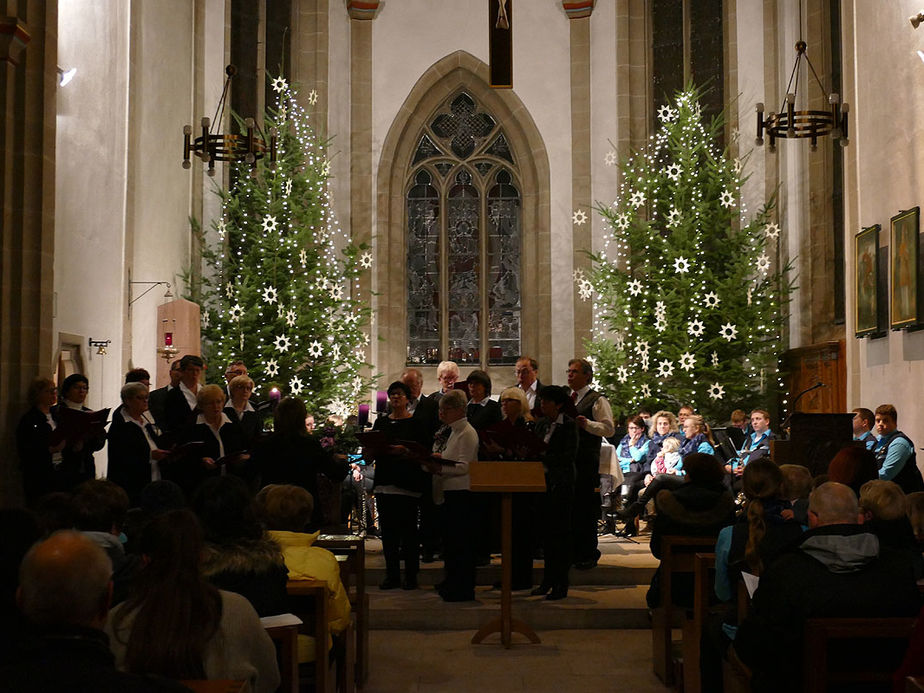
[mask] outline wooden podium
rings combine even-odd
[[[472,462],[469,466],[471,492],[502,493],[502,571],[501,614],[484,625],[472,638],[472,644],[481,643],[488,635],[499,631],[504,648],[510,648],[512,631],[526,635],[530,642],[539,643],[541,639],[526,623],[513,618],[511,589],[512,575],[512,493],[545,492],[544,470],[541,462]]]
[[[790,418],[789,440],[774,440],[770,442],[772,459],[778,464],[791,463],[807,467],[813,476],[826,473],[829,463],[839,450],[851,444],[853,437],[852,424],[854,413],[818,413],[794,412]]]

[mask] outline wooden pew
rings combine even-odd
[[[846,640],[862,641],[886,639],[904,639],[905,647],[898,646],[898,662],[906,649],[916,618],[816,618],[808,619],[805,624],[803,654],[804,658],[803,675],[803,689],[805,693],[823,693],[848,683],[880,683],[887,687],[891,685],[892,675],[896,667],[877,661],[876,657],[863,658],[863,667],[849,670],[832,670],[829,661],[829,647],[842,647]]]
[[[341,574],[341,579],[347,592],[356,621],[355,628],[355,661],[356,685],[361,688],[369,678],[369,598],[366,592],[365,571],[365,551],[364,538],[357,535],[329,535],[321,534],[314,544],[329,550],[337,556]]]
[[[251,689],[246,680],[235,680],[214,679],[210,680],[183,680],[179,682],[195,693],[250,693]]]
[[[313,637],[315,645],[315,655],[313,680],[315,693],[329,693],[333,688],[333,678],[330,674],[328,647],[328,617],[327,613],[328,589],[326,582],[319,580],[290,580],[286,585],[291,612],[303,621],[303,625],[300,632]]]
[[[651,611],[652,625],[652,664],[655,675],[666,685],[672,685],[674,681],[672,650],[673,643],[671,630],[676,622],[678,625],[684,609],[672,603],[671,587],[676,577],[682,574],[694,574],[695,553],[713,552],[717,536],[694,537],[669,535],[661,537],[660,590],[660,605]]]
[[[267,633],[276,645],[280,676],[280,684],[279,691],[286,693],[299,693],[299,668],[297,643],[298,627],[303,621],[292,614],[283,614],[278,616],[265,617],[261,620]]]
[[[700,669],[700,647],[703,628],[710,614],[716,611],[717,605],[714,605],[715,553],[698,553],[694,554],[694,603],[692,611],[688,611],[683,622],[681,647],[682,655],[683,693],[697,693],[701,690]],[[724,605],[717,606],[724,609]]]

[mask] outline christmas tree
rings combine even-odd
[[[792,288],[788,278],[789,266],[773,269],[780,227],[771,221],[772,202],[765,204],[749,219],[741,204],[742,162],[730,159],[717,145],[724,124],[720,116],[704,124],[696,90],[680,92],[674,102],[658,109],[659,129],[649,140],[647,147],[623,163],[619,195],[612,205],[598,208],[608,223],[603,251],[594,255],[591,275],[576,277],[581,298],[594,301],[594,337],[585,345],[596,364],[595,377],[618,411],[634,414],[641,407],[691,405],[709,420],[725,421],[732,409],[766,406],[779,385],[778,357],[782,349],[782,312]],[[608,153],[607,164],[616,163],[616,152]]]
[[[221,365],[236,359],[243,360],[262,395],[277,386],[282,393],[303,397],[310,412],[347,416],[373,384],[362,373],[368,367],[366,350],[371,310],[359,295],[359,276],[372,265],[372,252],[364,245],[353,245],[332,216],[327,181],[331,172],[325,146],[310,127],[308,114],[297,104],[295,91],[280,77],[272,81],[277,103],[266,113],[265,128],[277,130],[277,165],[260,158],[252,172],[249,162],[236,163],[230,189],[217,189],[222,201],[222,213],[203,242],[204,269],[201,286],[203,349],[208,360]],[[210,377],[218,383],[222,368],[210,370]],[[307,99],[311,104],[318,98],[313,91]]]

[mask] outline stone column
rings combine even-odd
[[[54,198],[56,101],[57,75],[57,0],[30,0],[18,3],[19,17],[0,17],[0,160],[0,188],[2,195],[0,286],[0,448],[7,452],[0,457],[0,505],[7,506],[21,502],[21,487],[14,448],[14,434],[17,421],[27,407],[25,396],[29,382],[37,375],[53,376],[54,349],[52,328],[53,304]]]

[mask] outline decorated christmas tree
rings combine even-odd
[[[596,363],[596,380],[610,397],[615,410],[631,414],[643,407],[691,405],[709,421],[726,421],[732,409],[768,405],[779,383],[778,357],[782,349],[783,310],[792,288],[788,278],[789,267],[774,268],[780,226],[771,221],[772,203],[762,205],[750,219],[741,203],[742,162],[729,159],[717,144],[724,122],[718,117],[704,124],[696,90],[686,90],[658,110],[659,128],[645,148],[622,164],[622,181],[617,200],[599,208],[609,225],[602,252],[593,256],[593,270],[589,276],[577,275],[580,297],[594,302],[594,334],[586,348]],[[616,152],[609,153],[607,163],[616,164]]]
[[[303,397],[310,412],[347,416],[372,385],[362,374],[367,366],[369,308],[359,295],[359,275],[372,266],[372,254],[366,246],[352,244],[332,214],[328,191],[330,168],[325,146],[311,129],[308,114],[297,104],[295,91],[280,77],[272,80],[277,102],[266,114],[265,128],[278,131],[277,162],[275,166],[261,158],[252,173],[249,163],[236,164],[230,189],[217,189],[222,201],[221,217],[213,223],[212,232],[203,238],[205,264],[201,286],[202,328],[205,357],[220,367],[209,369],[210,377],[218,383],[225,363],[239,358],[245,362],[261,396],[277,386],[282,394]],[[310,104],[317,98],[313,91],[308,98]]]

